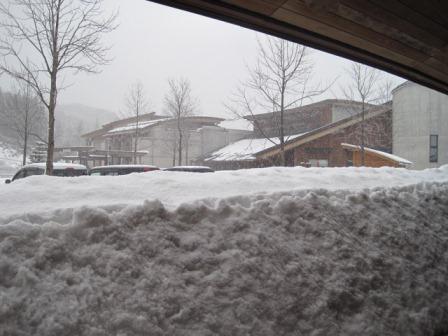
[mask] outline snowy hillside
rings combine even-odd
[[[114,112],[80,104],[60,104],[56,112],[56,142],[58,146],[64,146],[83,145],[84,141],[81,137],[82,134],[89,132],[100,127],[104,124],[117,119],[118,117]]]
[[[159,172],[117,177],[56,178],[37,176],[14,182],[0,187],[0,310],[1,329],[5,335],[308,335],[444,335],[448,330],[448,166],[419,172],[392,168],[370,169],[343,168],[339,169],[274,168],[203,174]]]
[[[20,167],[22,162],[21,163],[22,158],[14,149],[10,148],[4,144],[0,142],[0,178],[10,177],[14,174],[18,167]]]

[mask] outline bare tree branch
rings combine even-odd
[[[125,104],[127,111],[127,115],[135,118],[135,124],[134,141],[133,150],[134,152],[133,157],[133,161],[135,165],[137,162],[137,153],[139,137],[139,131],[140,115],[145,114],[148,108],[148,102],[145,96],[143,84],[138,81],[131,86],[127,95],[125,99]]]
[[[229,103],[225,104],[226,108],[240,118],[250,116],[249,120],[253,123],[254,127],[261,135],[272,143],[280,146],[282,166],[286,164],[284,144],[287,139],[284,117],[285,111],[302,105],[304,101],[310,100],[326,91],[333,83],[324,87],[318,85],[313,87],[310,83],[313,72],[313,63],[308,49],[304,46],[273,37],[268,37],[263,41],[257,38],[259,54],[255,67],[249,69],[249,79],[241,85],[232,96]],[[261,113],[271,113],[269,128],[276,127],[276,137],[271,136],[256,116]]]
[[[365,113],[368,109],[371,103],[374,103],[377,99],[377,88],[381,81],[381,73],[379,70],[357,63],[353,62],[350,67],[346,71],[352,83],[346,87],[341,88],[341,90],[346,99],[352,101],[361,103],[361,121],[360,125],[361,129],[360,141],[361,155],[361,165],[365,166]]]
[[[198,101],[192,95],[190,82],[184,78],[176,79],[168,79],[169,90],[164,99],[165,111],[170,116],[176,121],[176,131],[177,143],[176,147],[178,156],[178,162],[180,166],[182,163],[182,156],[184,148],[188,153],[188,133],[186,129],[186,118],[195,114],[198,107]]]

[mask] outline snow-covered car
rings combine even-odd
[[[173,167],[164,169],[164,171],[169,171],[184,172],[188,172],[207,173],[214,172],[214,170],[209,167],[205,166],[175,166]]]
[[[133,173],[138,173],[159,170],[159,168],[155,166],[149,165],[111,165],[107,166],[101,166],[95,167],[90,170],[89,175],[94,176],[112,176],[125,175]]]
[[[89,173],[86,166],[80,164],[62,163],[53,163],[53,176],[70,177],[86,175]],[[16,180],[30,176],[37,175],[45,175],[46,163],[33,163],[24,166],[14,175],[12,179],[6,179],[5,182],[7,184]]]

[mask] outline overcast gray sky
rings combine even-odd
[[[119,26],[116,31],[107,36],[106,43],[113,45],[109,55],[114,58],[111,64],[103,68],[101,74],[89,75],[85,74],[67,75],[63,82],[72,86],[60,92],[59,99],[61,104],[78,103],[115,111],[124,110],[124,97],[132,83],[138,80],[143,84],[151,104],[151,109],[157,112],[162,112],[164,95],[167,90],[167,78],[185,77],[190,80],[194,95],[200,100],[200,114],[219,116],[231,116],[226,110],[223,105],[239,82],[247,77],[246,65],[254,61],[257,53],[256,32],[244,28],[142,0],[106,0],[105,11],[119,10],[118,22]],[[350,62],[341,58],[315,50],[312,55],[315,62],[315,82],[329,83],[339,76],[338,82],[333,86],[333,90],[318,98],[334,98],[339,92],[338,88],[344,81],[344,70]]]
[[[137,80],[142,81],[154,111],[162,111],[164,94],[167,90],[167,79],[171,77],[186,77],[191,81],[193,93],[200,99],[201,114],[225,116],[229,114],[222,105],[237,84],[247,76],[246,65],[254,60],[257,52],[256,33],[244,28],[142,0],[106,0],[105,5],[106,10],[119,9],[119,28],[107,37],[108,43],[114,45],[110,53],[114,59],[111,64],[103,68],[102,73],[95,75],[79,74],[75,77],[67,76],[65,82],[73,85],[60,94],[60,103],[79,103],[112,110],[123,109],[124,96],[130,85]],[[344,68],[349,62],[338,57],[316,51],[314,53],[316,79],[326,82],[342,74]]]

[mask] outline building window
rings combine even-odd
[[[438,135],[430,135],[430,148],[429,161],[432,162],[438,162]]]
[[[311,159],[308,161],[308,165],[311,167],[328,167],[328,160],[324,159]]]

